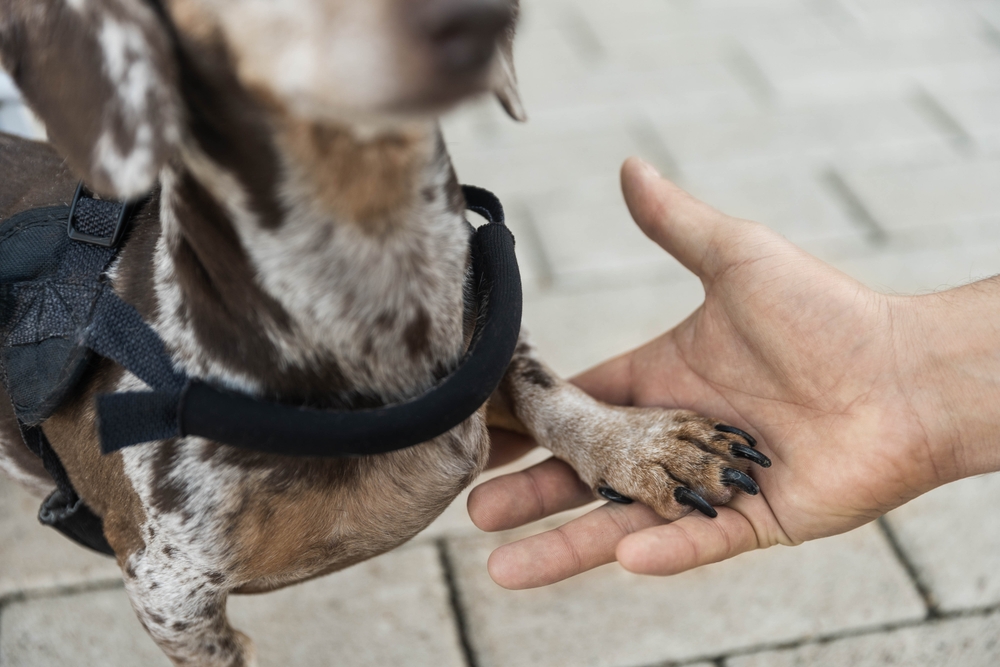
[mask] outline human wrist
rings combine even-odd
[[[894,332],[900,387],[921,427],[923,441],[914,443],[914,447],[923,447],[940,484],[971,476],[1000,470],[1000,281],[985,281],[960,288],[923,296],[894,298]]]

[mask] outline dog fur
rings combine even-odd
[[[454,368],[467,346],[473,318],[466,289],[469,255],[462,194],[434,118],[459,100],[492,88],[512,115],[522,117],[510,56],[516,3],[507,0],[162,0],[0,0],[0,55],[33,109],[46,124],[51,145],[0,136],[0,220],[30,207],[70,202],[78,177],[104,196],[131,197],[155,191],[140,210],[111,276],[117,291],[155,327],[185,374],[255,395],[320,408],[350,409],[384,405],[421,395]],[[105,457],[99,454],[93,399],[98,393],[143,388],[140,380],[104,360],[89,372],[80,393],[43,426],[81,496],[103,520],[137,616],[175,665],[254,665],[253,642],[230,626],[224,610],[228,594],[263,592],[344,568],[396,547],[422,530],[482,471],[488,455],[487,407],[434,441],[391,454],[350,460],[306,460],[250,453],[194,437],[151,443]],[[730,455],[736,436],[716,431],[714,422],[684,411],[611,407],[595,401],[551,373],[524,338],[489,409],[491,423],[527,433],[575,468],[592,489],[607,485],[673,519],[691,510],[674,499],[673,490],[685,485],[716,505],[729,501],[734,490],[722,482],[723,469],[747,470],[747,462]],[[497,53],[473,71],[440,71],[433,50],[413,27],[451,2],[502,4],[510,19],[496,34]],[[0,467],[40,495],[53,485],[21,441],[7,396],[0,394]]]

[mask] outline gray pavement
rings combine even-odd
[[[689,190],[729,213],[758,220],[875,288],[904,293],[939,290],[998,273],[1000,265],[1000,0],[523,0],[525,17],[517,58],[530,124],[514,125],[490,102],[473,104],[447,119],[446,134],[461,179],[497,190],[510,211],[526,283],[525,321],[541,350],[557,370],[570,374],[649,339],[684,318],[701,300],[701,285],[642,236],[629,219],[616,184],[618,165],[627,155],[640,153]],[[263,665],[648,666],[749,667],[891,665],[975,667],[1000,664],[999,475],[943,487],[854,533],[792,549],[771,549],[670,579],[637,578],[612,565],[548,589],[514,593],[495,587],[484,571],[489,550],[513,535],[484,536],[468,523],[463,498],[406,548],[318,582],[231,604],[233,622],[257,638]],[[131,614],[113,564],[82,552],[35,523],[36,501],[0,479],[0,666],[164,664]],[[0,128],[36,136],[41,131],[17,101],[17,92],[0,76]]]

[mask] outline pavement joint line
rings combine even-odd
[[[761,66],[742,43],[735,40],[728,50],[728,55],[725,60],[729,68],[740,82],[742,82],[752,97],[765,107],[772,106],[776,96],[774,87]]]
[[[582,12],[571,4],[564,9],[565,23],[565,31],[572,46],[581,60],[586,64],[593,65],[603,61],[607,58],[606,50],[598,34]]]
[[[28,601],[76,595],[90,592],[112,590],[124,588],[124,582],[119,578],[113,579],[101,579],[73,584],[22,589],[0,596],[0,612],[12,604]]]
[[[651,160],[664,176],[674,181],[681,181],[682,173],[680,166],[663,137],[650,120],[644,113],[636,116],[627,123],[627,131],[638,145],[642,147],[644,151],[648,151]]]
[[[812,4],[821,19],[839,30],[846,30],[853,34],[857,34],[861,26],[860,18],[854,9],[846,5],[840,0],[812,0]]]
[[[915,565],[912,561],[899,541],[898,537],[885,517],[880,517],[877,521],[878,526],[888,542],[897,560],[904,569],[911,582],[921,597],[927,610],[927,619],[932,620],[940,618],[941,614],[938,603],[930,589],[924,581]]]
[[[991,20],[985,17],[980,17],[982,21],[984,34],[987,44],[999,50],[1000,50],[1000,28]]]
[[[888,242],[889,236],[885,229],[881,226],[858,195],[854,191],[835,167],[830,166],[821,172],[820,179],[821,183],[826,186],[828,191],[838,202],[849,217],[853,221],[867,232],[868,240],[872,245],[883,246]]]
[[[722,655],[696,657],[678,664],[682,666],[722,660],[724,665],[732,658],[774,651],[787,650],[813,645],[823,645],[849,639],[886,634],[897,631],[939,624],[964,618],[985,617],[1000,613],[1000,604],[983,607],[971,608],[950,612],[943,612],[933,618],[882,624],[868,627],[851,629],[828,634],[801,638],[797,640],[764,644],[738,649]]]
[[[435,541],[440,563],[448,591],[449,601],[462,652],[467,667],[478,667],[478,660],[468,631],[468,627],[461,598],[454,566],[450,555],[446,537],[441,537]]]
[[[975,142],[970,134],[955,116],[931,93],[920,85],[916,90],[911,99],[917,110],[934,128],[945,135],[951,145],[961,154],[967,156],[975,152]]]
[[[527,258],[537,275],[538,290],[545,292],[551,290],[555,283],[555,271],[553,263],[547,252],[539,230],[537,218],[529,206],[523,203],[516,203],[515,208],[519,217],[523,222],[523,231],[527,237],[522,247],[527,249]]]

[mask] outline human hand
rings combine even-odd
[[[706,294],[703,306],[673,330],[645,346],[582,375],[575,383],[596,397],[613,404],[688,408],[753,432],[774,467],[753,472],[763,492],[758,497],[739,495],[712,520],[695,513],[668,524],[643,505],[605,505],[559,528],[496,549],[488,567],[495,582],[512,589],[546,585],[616,559],[633,573],[668,575],[775,544],[791,545],[853,529],[937,486],[967,474],[962,457],[934,437],[941,424],[926,422],[941,409],[921,346],[942,333],[926,325],[913,298],[881,295],[801,250],[762,225],[728,217],[691,197],[634,158],[623,167],[623,188],[630,211],[644,232],[701,278]],[[551,459],[530,469],[492,480],[472,490],[469,513],[478,527],[490,531],[512,528],[594,500],[566,463]],[[527,448],[523,437],[496,433],[493,457],[502,459]]]

